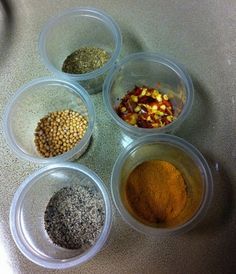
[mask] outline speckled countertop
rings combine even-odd
[[[184,235],[164,240],[147,237],[136,232],[123,222],[118,213],[114,209],[114,222],[108,244],[95,258],[84,265],[61,273],[127,273],[131,274],[152,273],[224,274],[236,272],[236,211],[235,207],[236,191],[236,92],[236,0],[150,0],[144,1],[76,0],[40,0],[0,0],[0,96],[1,112],[11,95],[23,84],[35,78],[50,75],[40,60],[38,49],[39,32],[46,21],[53,15],[67,8],[82,6],[93,6],[104,10],[112,16],[120,26],[123,37],[123,51],[126,53],[138,51],[156,51],[173,57],[185,65],[193,79],[196,92],[194,105],[191,115],[177,133],[197,147],[204,155],[212,168],[215,190],[212,205],[203,222],[190,232]],[[55,273],[60,271],[46,270],[28,261],[18,250],[10,234],[8,218],[11,201],[16,190],[24,178],[39,166],[17,159],[7,146],[1,132],[0,141],[1,164],[0,187],[0,273]],[[115,159],[127,141],[104,111],[101,93],[93,96],[97,114],[96,128],[92,145],[87,152],[79,161],[95,171],[109,187],[109,178]]]

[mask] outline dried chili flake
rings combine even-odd
[[[157,89],[144,86],[140,87],[136,85],[133,90],[127,92],[127,94],[122,98],[120,103],[116,110],[118,114],[123,120],[132,125],[143,128],[155,128],[162,127],[171,123],[175,119],[174,114],[174,110],[172,104],[169,99],[167,95],[162,93]],[[157,86],[160,87],[160,84]]]

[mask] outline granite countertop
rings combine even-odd
[[[193,109],[189,117],[176,134],[190,142],[200,150],[206,158],[212,170],[214,181],[214,197],[206,218],[193,230],[183,235],[165,239],[147,237],[133,230],[123,221],[116,210],[114,210],[114,220],[110,237],[106,246],[95,258],[80,267],[60,272],[64,273],[127,273],[131,274],[150,273],[181,273],[221,274],[236,272],[236,211],[235,207],[236,191],[236,92],[236,0],[168,0],[127,1],[91,0],[53,0],[49,1],[43,0],[0,0],[0,95],[1,113],[10,97],[23,84],[35,78],[52,75],[46,69],[40,59],[38,48],[39,33],[46,21],[52,16],[67,8],[82,6],[92,6],[102,9],[111,15],[119,25],[123,36],[123,53],[127,54],[136,51],[155,51],[173,57],[185,66],[192,77],[196,91]],[[18,159],[5,143],[1,127],[0,144],[1,160],[0,187],[0,261],[1,273],[54,273],[59,272],[41,268],[26,259],[19,251],[10,234],[8,217],[10,205],[15,192],[23,180],[40,166]],[[97,115],[96,128],[92,145],[83,157],[78,162],[85,164],[99,175],[108,187],[110,175],[115,159],[126,143],[119,130],[104,110],[101,93],[92,96],[95,104]]]

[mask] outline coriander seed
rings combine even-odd
[[[85,117],[78,113],[74,111],[70,110],[63,110],[49,113],[49,114],[41,119],[38,124],[35,131],[35,138],[34,142],[38,152],[45,157],[53,157],[61,154],[73,148],[83,137],[86,131],[88,126],[88,122]],[[77,134],[72,136],[72,133]]]

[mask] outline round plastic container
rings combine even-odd
[[[181,65],[159,54],[153,53],[140,52],[129,55],[111,70],[105,80],[103,88],[103,97],[105,106],[115,123],[128,135],[133,136],[143,136],[147,134],[164,133],[173,133],[183,122],[189,114],[192,107],[194,96],[194,90],[191,78]],[[161,86],[158,90],[168,95],[173,106],[176,119],[171,123],[163,127],[157,128],[141,128],[133,126],[121,119],[116,112],[116,108],[119,104],[122,97],[123,97],[136,86],[146,86],[152,88],[157,88],[158,85]]]
[[[88,93],[80,86],[62,80],[47,78],[39,78],[28,83],[17,90],[7,105],[3,117],[3,131],[7,142],[11,149],[15,152],[18,157],[41,164],[77,159],[84,153],[88,146],[94,128],[95,118],[95,112],[93,104]],[[65,110],[66,109],[70,109],[78,112],[88,119],[88,127],[86,133],[74,148],[58,156],[46,158],[39,154],[34,143],[34,137],[35,130],[40,119],[47,115],[50,112]]]
[[[78,82],[90,93],[95,93],[102,90],[102,85],[104,80],[104,76],[107,72],[115,63],[120,53],[122,41],[121,34],[118,26],[110,16],[103,11],[93,8],[88,7],[86,8],[76,8],[68,10],[57,16],[49,20],[44,27],[40,35],[39,48],[42,59],[46,67],[54,74],[58,77]],[[88,73],[80,74],[72,74],[62,72],[62,65],[67,56],[76,50],[82,47],[98,47],[107,51],[111,57],[107,63],[100,68]]]
[[[102,249],[108,238],[112,222],[112,213],[111,202],[106,188],[100,178],[92,171],[86,167],[78,164],[68,163],[60,163],[46,166],[30,175],[20,186],[15,193],[10,210],[10,227],[13,238],[20,251],[31,261],[45,268],[58,269],[64,269],[80,265],[93,257]],[[51,197],[62,188],[77,185],[77,184],[94,186],[102,195],[104,201],[105,215],[105,222],[102,231],[95,244],[84,252],[79,249],[66,249],[56,245],[50,240],[44,227],[44,213],[47,205]]]
[[[206,161],[202,155],[194,146],[182,139],[173,135],[163,134],[157,134],[140,138],[129,145],[124,150],[119,156],[113,168],[111,179],[111,184],[112,196],[116,207],[124,220],[135,229],[140,232],[145,234],[157,236],[168,236],[180,234],[188,231],[201,221],[205,215],[212,199],[213,191],[213,182],[210,169]],[[187,195],[187,201],[184,208],[176,219],[175,224],[170,227],[161,224],[153,225],[145,223],[138,219],[131,211],[125,199],[125,184],[130,173],[140,164],[149,160],[160,160],[167,161],[174,165],[182,174],[186,185]]]

